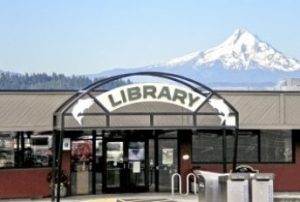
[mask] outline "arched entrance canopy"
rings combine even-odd
[[[53,171],[53,175],[60,176],[61,168],[62,143],[65,130],[102,129],[108,130],[111,129],[167,129],[191,129],[195,130],[202,129],[221,129],[224,131],[228,129],[235,131],[235,136],[233,162],[233,168],[236,168],[239,119],[237,110],[219,94],[208,87],[200,83],[189,78],[169,73],[161,72],[138,72],[134,73],[123,74],[103,79],[96,82],[79,91],[62,104],[55,112],[53,116],[53,121],[54,137],[54,149],[57,141],[59,142],[57,155],[54,155]],[[120,87],[107,92],[100,92],[98,88],[103,88],[104,85],[120,79],[129,79],[136,76],[140,77],[144,76],[151,77],[155,77],[168,80],[173,85],[148,83],[144,84],[136,84]],[[128,107],[133,103],[160,102],[178,106],[178,110],[160,111],[162,110],[146,111],[118,110]],[[179,116],[185,117],[185,122],[178,122],[174,121],[175,124],[160,124],[162,119],[169,119],[173,117],[177,121]],[[119,120],[131,118],[130,125],[122,124],[121,126],[112,122],[117,116]],[[212,117],[217,118],[221,121],[212,121],[206,125],[206,117]],[[92,124],[86,124],[84,119],[94,119],[96,122],[91,121]],[[138,120],[145,120],[143,124],[134,122]],[[226,158],[223,154],[224,166],[226,163]],[[59,201],[59,191],[57,191],[57,201]],[[88,110],[93,106],[94,111]],[[61,189],[58,183],[57,190]],[[52,196],[54,202],[54,190]],[[175,86],[173,83],[180,84]]]
[[[135,130],[139,128],[146,129],[156,128],[154,129],[165,128],[186,128],[190,129],[211,128],[229,128],[233,129],[238,127],[238,113],[236,109],[219,94],[206,86],[198,82],[188,78],[173,74],[157,72],[139,72],[137,73],[133,73],[120,75],[100,80],[81,90],[80,90],[64,103],[61,106],[54,114],[54,129],[62,129],[67,130],[82,129],[86,128],[107,129],[111,128],[115,129],[119,127],[110,124],[111,117],[120,116],[149,116],[149,124],[142,125],[133,125],[127,126]],[[195,104],[193,109],[181,111],[159,112],[139,112],[123,112],[116,111],[106,108],[103,102],[103,97],[94,95],[100,92],[98,89],[104,85],[116,80],[133,77],[134,76],[145,76],[158,77],[173,81],[191,90],[187,92],[182,92],[182,88],[178,87],[176,89],[165,91],[164,90],[169,89],[170,85],[150,88],[148,83],[148,97],[152,96],[150,91],[154,88],[158,91],[160,90],[160,95],[156,95],[165,98],[169,96],[170,103],[172,102],[176,104],[175,101],[180,104],[180,101],[184,102],[184,98],[188,99],[185,104],[191,103],[197,99],[197,95],[200,97]],[[74,106],[78,108],[77,116],[80,120],[84,117],[93,116],[105,117],[105,124],[99,124],[94,126],[81,124],[70,124],[68,128],[65,118],[74,116],[74,110],[70,111]],[[173,116],[183,115],[190,116],[191,120],[189,124],[184,125],[155,125],[155,117],[160,116]],[[197,116],[217,116],[224,120],[220,123],[213,123],[213,125],[202,125],[197,118]],[[90,112],[87,110],[79,109],[80,101],[83,108],[87,105],[95,104],[100,109],[96,112]],[[202,109],[208,104],[216,110],[203,111]],[[121,92],[124,96],[128,96],[124,90]],[[112,96],[111,101],[116,102]],[[126,126],[121,126],[125,128]]]

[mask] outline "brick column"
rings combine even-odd
[[[179,164],[180,173],[182,178],[182,192],[185,193],[186,191],[186,176],[191,172],[192,168],[191,152],[192,148],[191,149],[192,137],[192,131],[190,130],[180,130],[182,131],[178,131],[178,137],[179,151],[179,155],[178,159],[180,163]],[[189,156],[189,159],[183,159],[184,154]]]

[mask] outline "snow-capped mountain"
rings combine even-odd
[[[294,71],[300,69],[300,61],[287,57],[267,43],[262,41],[254,35],[246,31],[247,30],[237,29],[229,38],[219,45],[206,51],[202,52],[195,52],[182,57],[176,58],[165,63],[166,65],[171,66],[177,66],[188,62],[192,62],[194,67],[205,66],[214,66],[214,64],[219,62],[223,64],[224,68],[231,69],[242,69],[247,70],[253,68],[263,68],[271,70],[288,71]]]
[[[205,51],[199,51],[188,54],[184,56],[175,58],[163,63],[136,68],[120,69],[115,69],[110,71],[104,72],[96,76],[109,76],[124,73],[142,71],[157,71],[170,72],[189,77],[211,86],[244,86],[248,87],[253,86],[270,86],[270,85],[274,86],[280,80],[293,77],[300,77],[300,61],[286,56],[267,43],[261,40],[255,35],[245,30],[237,29],[232,35],[219,45]]]

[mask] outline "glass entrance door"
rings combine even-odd
[[[103,181],[103,191],[106,192],[120,192],[122,187],[123,180],[122,177],[124,174],[125,167],[124,160],[124,143],[121,141],[105,141],[103,146],[104,152],[103,151],[104,156],[104,160]]]
[[[128,144],[128,163],[129,187],[128,185],[129,190],[134,191],[132,192],[146,191],[147,189],[146,184],[146,179],[148,179],[146,176],[147,171],[146,173],[147,168],[146,163],[146,152],[145,154],[146,142],[144,141],[129,141]]]
[[[160,139],[158,141],[158,169],[159,167],[158,174],[158,190],[161,192],[167,192],[171,191],[171,175],[178,172],[178,150],[177,135],[177,131],[173,131],[171,132],[165,133],[160,135]],[[175,182],[175,186],[177,184],[178,186],[178,182]],[[174,188],[177,189],[177,187]]]
[[[148,187],[148,179],[146,174],[148,171],[148,160],[146,152],[148,147],[148,142],[144,140],[131,141],[119,140],[105,140],[103,147],[104,160],[103,183],[103,192],[136,192],[147,191]]]

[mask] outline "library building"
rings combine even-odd
[[[113,76],[98,81],[78,91],[62,90],[0,90],[0,199],[17,198],[33,198],[70,196],[88,194],[147,192],[171,192],[171,176],[177,172],[183,177],[182,186],[185,191],[185,176],[197,169],[222,173],[235,172],[236,167],[242,165],[250,166],[259,172],[274,173],[274,192],[300,191],[300,93],[296,91],[254,91],[214,90],[199,82],[179,75],[161,72],[139,72]],[[104,85],[124,78],[137,82],[105,90]]]

